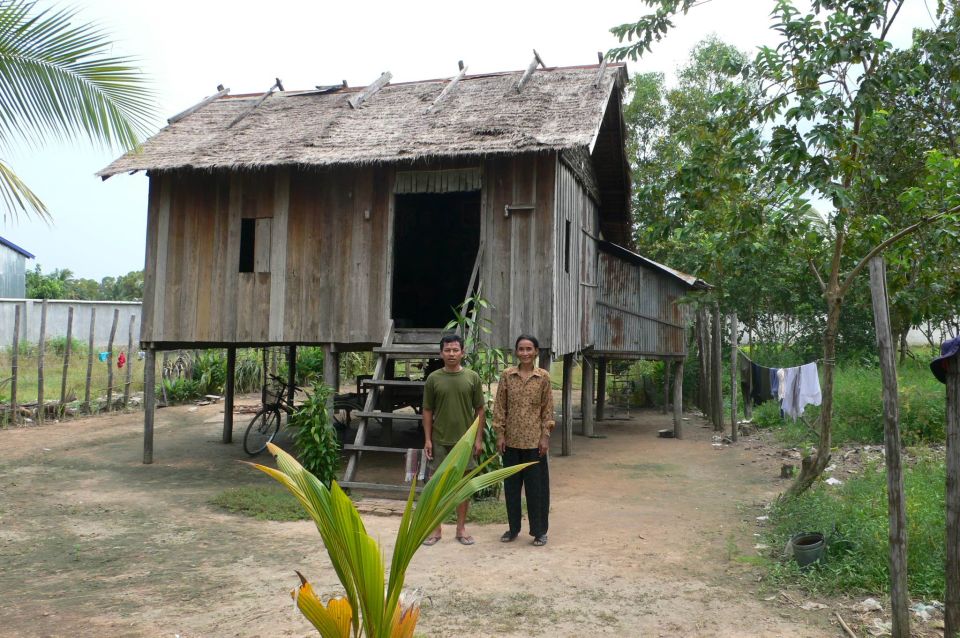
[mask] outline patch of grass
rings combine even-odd
[[[504,502],[498,499],[484,499],[472,502],[468,511],[467,522],[477,524],[507,524],[507,519],[506,510]],[[456,523],[456,511],[450,513],[443,523],[452,524]],[[526,506],[525,499],[522,499],[522,506],[525,512]]]
[[[764,532],[764,542],[773,548],[782,548],[794,533],[818,531],[828,537],[826,559],[812,569],[801,571],[793,561],[772,565],[771,575],[775,582],[793,582],[812,591],[834,593],[887,592],[889,578],[888,563],[886,475],[883,466],[866,466],[862,475],[849,478],[843,485],[834,487],[821,483],[797,498],[779,503],[770,514],[770,527]],[[908,530],[908,580],[911,594],[920,599],[944,599],[945,526],[944,499],[945,472],[943,459],[927,454],[913,464],[904,466],[904,477]]]
[[[657,476],[669,476],[673,473],[678,471],[679,467],[671,464],[655,463],[638,463],[632,464],[618,463],[610,464],[611,467],[620,470],[624,470],[628,472],[631,478],[644,478],[652,475]]]
[[[227,489],[211,499],[211,504],[231,512],[253,517],[259,520],[284,521],[291,521],[308,520],[309,516],[303,509],[295,497],[285,490],[277,487],[261,487],[240,487]]]

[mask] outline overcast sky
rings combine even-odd
[[[596,54],[618,44],[608,30],[614,25],[635,20],[647,9],[638,0],[587,3],[502,1],[462,2],[315,2],[275,0],[244,10],[242,3],[207,0],[89,0],[77,3],[81,20],[98,22],[114,36],[116,54],[136,56],[157,90],[157,130],[167,118],[212,93],[221,82],[235,94],[266,91],[278,76],[288,91],[347,80],[352,87],[366,85],[388,70],[396,82],[453,76],[461,59],[475,73],[525,69],[535,47],[549,67],[596,63]],[[32,219],[4,223],[0,234],[35,254],[44,271],[68,267],[77,276],[98,279],[143,268],[147,180],[144,175],[118,175],[103,182],[93,174],[120,154],[115,150],[93,149],[78,143],[35,150],[20,148],[4,158],[48,206],[54,219],[52,227]],[[769,28],[772,0],[710,0],[676,21],[678,26],[641,61],[629,64],[630,74],[656,70],[671,75],[696,43],[712,33],[748,52],[775,41]],[[932,25],[924,0],[907,0],[893,39],[906,46],[911,28]],[[39,0],[39,6],[48,7],[55,3]]]

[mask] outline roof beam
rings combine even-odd
[[[459,74],[452,78],[433,102],[430,107],[427,108],[426,113],[429,113],[434,110],[437,106],[453,89],[457,84],[466,74],[468,70],[468,67],[464,65],[462,61],[457,62],[460,69]]]
[[[536,50],[533,50],[534,57],[518,83],[515,90],[519,93],[523,87],[529,80],[538,66],[546,67]]]
[[[216,93],[203,99],[203,100],[167,119],[168,125],[181,120],[202,108],[208,104],[230,93],[230,88],[225,88],[221,85],[218,85]]]
[[[594,87],[599,87],[605,73],[607,65],[607,58],[602,52],[598,52],[598,58],[600,65],[599,69],[598,74],[594,83]]]
[[[348,99],[348,103],[353,109],[357,109],[366,101],[390,82],[392,75],[390,72],[384,72],[375,82],[368,86],[360,93]]]
[[[255,104],[235,118],[226,128],[231,128],[250,114],[260,106],[266,99],[272,95],[275,90],[283,91],[282,81],[278,78],[275,78],[275,82],[267,92],[263,94]]]

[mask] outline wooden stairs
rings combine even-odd
[[[422,395],[425,381],[387,379],[391,362],[439,359],[439,341],[444,331],[437,329],[395,329],[391,321],[381,346],[373,349],[376,359],[372,378],[362,380],[362,385],[369,390],[363,410],[352,414],[360,419],[354,443],[342,446],[349,454],[346,468],[340,485],[345,488],[409,492],[410,482],[392,484],[354,481],[363,452],[394,453],[401,455],[419,455],[418,467],[423,467],[425,461],[421,448],[392,447],[392,421],[422,421],[422,415],[413,412],[390,411],[377,409],[385,403],[381,400],[392,391],[414,389],[419,391],[418,403],[422,403]],[[367,445],[371,419],[381,422],[381,437],[386,445]]]

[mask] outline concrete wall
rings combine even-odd
[[[102,346],[108,344],[114,311],[119,309],[119,314],[115,339],[115,348],[126,348],[129,336],[130,316],[135,316],[133,331],[135,347],[139,347],[140,333],[141,302],[86,301],[68,300],[48,300],[47,305],[46,338],[66,336],[69,308],[74,307],[73,338],[88,343],[91,315],[95,311],[95,345]],[[20,340],[34,343],[39,340],[42,300],[0,298],[0,347],[8,347],[12,345],[16,306],[21,305],[21,319]]]

